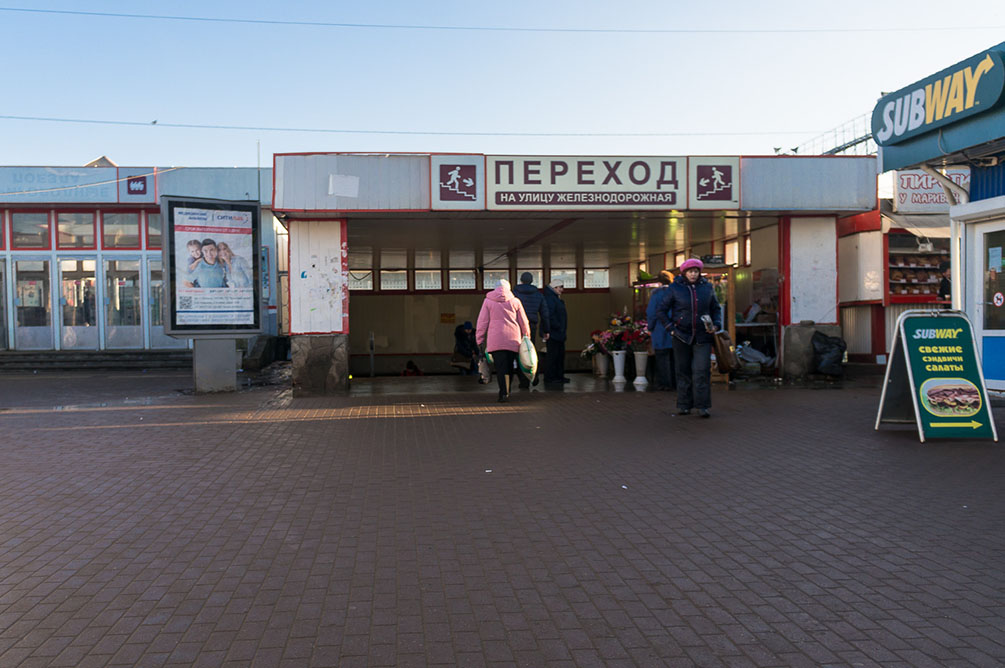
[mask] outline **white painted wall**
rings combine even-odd
[[[883,281],[886,268],[882,251],[883,247],[882,234],[879,230],[849,235],[838,239],[839,283],[839,298],[841,302],[879,300],[883,299]]]
[[[290,334],[324,334],[348,332],[348,301],[347,272],[343,267],[347,251],[344,235],[345,222],[338,220],[314,221],[291,220],[289,231],[290,259],[289,273],[290,293]]]
[[[803,320],[811,320],[818,323],[836,323],[838,318],[837,307],[837,231],[835,217],[795,217],[791,219],[789,256],[790,305],[791,323],[797,323]]]

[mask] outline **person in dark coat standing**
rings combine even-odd
[[[677,415],[689,415],[692,409],[697,409],[700,416],[706,418],[710,417],[711,394],[711,350],[715,332],[722,328],[722,312],[711,283],[700,274],[704,263],[694,258],[683,261],[680,267],[680,273],[671,284],[668,298],[663,301],[657,310],[657,322],[671,335],[677,384]],[[701,320],[705,315],[711,320],[711,332]]]
[[[571,381],[564,376],[565,346],[567,335],[567,312],[565,304],[561,297],[564,287],[563,279],[555,278],[544,290],[544,299],[547,305],[550,321],[550,329],[546,344],[547,352],[544,371],[544,381],[546,385],[559,385]]]
[[[539,331],[544,342],[549,341],[550,327],[550,320],[548,306],[543,295],[533,284],[533,275],[529,272],[523,272],[520,277],[520,284],[513,289],[513,293],[521,302],[530,324],[531,333],[529,337],[536,348],[536,336]],[[526,389],[530,387],[530,381],[520,373],[519,378],[519,387]],[[539,380],[535,374],[534,385]]]
[[[670,286],[674,279],[673,273],[663,269],[659,274],[659,280],[662,285],[651,293],[647,307],[647,327],[651,334],[651,341],[654,352],[655,370],[655,378],[654,389],[658,391],[671,391],[676,389],[676,382],[674,370],[672,337],[666,329],[659,324],[657,313],[664,303],[669,297],[671,290]]]

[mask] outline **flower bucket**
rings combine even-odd
[[[620,351],[612,351],[611,355],[613,359],[615,375],[612,382],[619,383],[626,383],[627,381],[625,374],[625,367],[627,352],[622,350]]]
[[[599,354],[594,357],[594,370],[596,377],[605,378],[609,375],[609,368],[610,358],[605,354]]]
[[[646,370],[648,359],[648,352],[644,351],[635,351],[634,356],[636,375],[633,384],[637,390],[644,391],[648,384],[646,376]]]

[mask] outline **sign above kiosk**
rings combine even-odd
[[[988,50],[972,57],[880,99],[872,114],[872,128],[875,141],[879,146],[890,146],[910,138],[989,110],[999,101],[1005,88],[1005,68],[1000,52]]]

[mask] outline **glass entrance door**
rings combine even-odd
[[[9,348],[8,339],[8,326],[6,305],[7,293],[6,266],[6,261],[0,257],[0,351]]]
[[[180,339],[164,334],[163,320],[164,292],[165,288],[162,264],[162,260],[148,259],[149,277],[148,285],[149,297],[150,347],[155,349],[174,348],[187,348],[187,339]]]
[[[61,258],[58,262],[59,269],[60,301],[60,344],[62,349],[73,349],[96,350],[99,346],[96,300],[96,258]]]
[[[977,292],[976,326],[978,347],[982,352],[982,365],[987,385],[990,389],[1005,390],[1005,221],[995,221],[980,225],[977,232],[980,242],[982,262],[978,265],[981,269],[981,285],[974,286]],[[974,277],[975,272],[969,274]]]
[[[140,259],[105,259],[104,265],[105,345],[106,349],[130,349],[143,347],[143,335],[141,297]]]
[[[52,327],[50,269],[48,260],[19,259],[14,262],[15,268],[14,302],[15,310],[15,348],[21,350],[51,350],[55,346]]]

